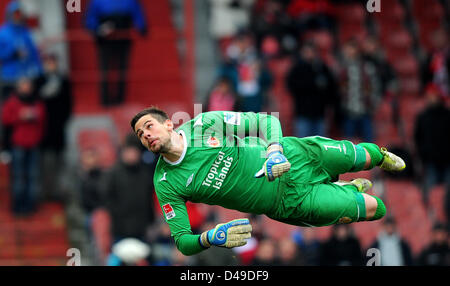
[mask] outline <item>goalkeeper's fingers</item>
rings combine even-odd
[[[230,227],[228,230],[228,234],[237,234],[248,233],[252,231],[252,226],[249,224],[245,225]]]
[[[247,239],[251,239],[251,225],[245,225],[247,226],[235,227],[233,228],[235,229],[230,229],[228,230],[227,239],[224,245],[222,245],[228,248],[231,248],[245,245],[247,243]]]
[[[261,169],[253,176],[256,178],[260,178],[265,176],[269,179],[267,180],[272,181],[276,178],[280,177],[285,173],[289,171],[291,167],[291,163],[287,161],[281,164],[273,165],[270,172],[268,172],[266,168],[266,164],[263,165],[262,169]]]

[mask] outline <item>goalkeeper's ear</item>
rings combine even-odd
[[[167,131],[172,131],[174,130],[174,126],[173,122],[169,119],[168,119],[164,122],[164,126],[169,130]]]

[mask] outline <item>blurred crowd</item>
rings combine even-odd
[[[98,149],[90,148],[81,151],[77,166],[67,166],[63,154],[67,147],[65,131],[73,109],[70,78],[60,70],[58,55],[39,50],[33,40],[18,1],[11,1],[7,8],[5,21],[0,28],[1,162],[11,167],[11,212],[18,217],[31,216],[43,201],[57,201],[80,210],[79,223],[89,245],[87,251],[93,264],[118,265],[366,265],[368,257],[351,225],[335,225],[328,240],[319,240],[314,228],[300,228],[281,240],[272,237],[266,232],[262,217],[252,216],[253,236],[246,246],[231,250],[214,248],[191,257],[185,257],[176,249],[168,227],[164,222],[153,190],[152,173],[158,158],[142,148],[134,133],[124,137],[117,151],[117,162],[110,168],[103,168]],[[392,109],[392,123],[398,127],[401,123],[399,112],[401,94],[399,80],[376,35],[371,33],[363,38],[339,39],[335,7],[340,4],[357,3],[365,5],[367,1],[345,0],[210,0],[210,31],[220,58],[217,74],[204,103],[204,111],[224,110],[270,112],[277,103],[272,91],[276,80],[269,63],[275,59],[289,59],[291,64],[283,79],[283,87],[292,99],[292,135],[300,137],[316,135],[359,141],[377,142],[375,115],[382,102],[389,102]],[[413,254],[407,238],[399,235],[395,217],[384,218],[382,228],[370,247],[380,250],[379,265],[450,265],[450,241],[448,223],[450,216],[450,117],[449,102],[450,45],[447,27],[443,27],[432,34],[434,47],[421,59],[421,83],[419,100],[425,103],[414,123],[413,149],[402,150],[414,158],[417,166],[412,178],[422,190],[424,206],[429,207],[429,191],[437,185],[444,185],[446,193],[443,203],[447,221],[434,221],[430,243],[417,255]],[[105,107],[122,105],[126,100],[126,76],[132,43],[128,35],[133,28],[145,37],[150,31],[138,0],[107,1],[90,0],[84,24],[96,43],[100,70],[99,94],[101,104]],[[199,233],[215,226],[222,219],[216,211],[187,203],[193,232]],[[109,242],[101,243],[94,224],[99,212],[105,211],[110,219]]]
[[[251,0],[211,0],[211,21],[210,30],[221,58],[216,77],[205,102],[206,110],[267,111],[280,110],[274,98],[273,89],[276,75],[269,67],[272,60],[289,58],[291,63],[283,80],[284,88],[291,97],[293,113],[292,124],[292,135],[300,137],[316,135],[347,139],[356,142],[377,142],[377,124],[376,115],[382,103],[389,103],[392,116],[381,120],[389,121],[398,131],[398,135],[403,143],[396,151],[416,166],[404,176],[416,183],[422,191],[422,200],[429,213],[433,213],[429,197],[432,189],[437,186],[444,186],[445,194],[441,203],[445,212],[446,220],[440,221],[429,215],[434,224],[431,244],[417,257],[413,257],[408,241],[398,235],[394,216],[385,219],[383,227],[372,247],[381,249],[381,265],[449,265],[448,238],[450,211],[450,154],[446,146],[450,146],[450,95],[449,91],[450,49],[448,21],[430,34],[432,47],[424,50],[419,60],[419,96],[409,98],[423,104],[415,119],[411,141],[405,138],[404,123],[400,115],[402,107],[402,89],[399,76],[375,32],[358,35],[346,38],[340,37],[337,10],[339,5],[355,4],[365,8],[366,1]],[[352,226],[334,226],[331,239],[323,243],[306,237],[312,236],[313,230],[303,229],[289,239],[276,241],[269,238],[261,239],[254,258],[250,264],[271,265],[364,265],[367,260],[358,239],[352,232]],[[442,9],[449,9],[442,1]]]

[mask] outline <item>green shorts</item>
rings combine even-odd
[[[304,226],[322,226],[340,223],[346,223],[365,220],[365,205],[363,196],[352,186],[342,186],[332,183],[337,180],[340,174],[350,172],[356,161],[356,153],[354,143],[345,140],[339,141],[317,136],[303,138],[289,137],[284,137],[281,142],[283,146],[285,155],[291,163],[291,169],[280,178],[280,184],[281,198],[276,211],[268,216],[276,220],[295,225]]]

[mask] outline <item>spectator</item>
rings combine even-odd
[[[424,266],[450,266],[450,250],[448,242],[448,233],[443,224],[437,223],[433,228],[431,242],[420,254],[418,260],[419,265]]]
[[[120,152],[120,156],[119,160],[116,164],[105,176],[105,205],[111,216],[112,236],[115,242],[125,238],[135,238],[146,242],[146,232],[148,227],[154,223],[154,205],[152,193],[153,191],[152,177],[148,175],[148,169],[142,164],[141,157],[142,153],[140,143],[134,133],[127,136]]]
[[[6,9],[6,21],[0,28],[0,77],[2,85],[2,99],[5,100],[14,89],[16,82],[24,77],[35,79],[42,74],[42,68],[39,53],[34,43],[30,32],[25,22],[25,18],[21,10],[20,2],[14,0],[9,3]]]
[[[320,261],[320,265],[325,266],[363,266],[363,255],[361,249],[360,243],[357,238],[353,235],[352,230],[350,225],[346,224],[333,225],[333,230],[331,238],[323,243],[321,247]]]
[[[399,84],[394,70],[387,60],[382,52],[382,48],[379,43],[375,36],[369,36],[363,41],[362,46],[362,57],[363,61],[367,62],[373,65],[376,69],[376,73],[379,78],[379,85],[377,88],[381,89],[377,92],[381,95],[379,96],[393,95],[397,94],[399,88]]]
[[[449,98],[450,88],[450,49],[447,32],[443,29],[439,29],[434,31],[432,35],[432,50],[428,53],[424,62],[423,62],[421,70],[423,87],[426,87],[430,83],[434,83],[438,87],[440,91],[445,97]]]
[[[372,244],[371,248],[375,248],[380,250],[381,254],[381,266],[410,266],[413,264],[412,255],[409,244],[403,239],[400,236],[397,232],[395,219],[387,217],[383,222],[383,230],[378,234],[377,238],[373,244]]]
[[[18,81],[16,91],[18,96],[11,96],[5,103],[3,107],[2,118],[3,124],[11,127],[12,133],[12,210],[15,215],[29,215],[35,211],[36,207],[36,201],[40,188],[39,173],[40,155],[39,146],[43,136],[46,117],[45,106],[34,94],[34,87],[30,78],[23,78]]]
[[[305,262],[305,266],[319,266],[320,250],[320,246],[321,248],[320,242],[315,236],[315,232],[314,228],[303,228],[301,232],[295,232],[293,235],[294,240],[297,243],[300,253],[304,258]]]
[[[19,1],[11,1],[6,8],[6,21],[0,28],[0,100],[4,102],[15,89],[17,81],[25,76],[33,80],[41,74],[42,68],[38,51],[34,43],[30,32],[25,23],[25,18],[21,10]],[[1,146],[2,150],[1,157],[4,162],[9,162],[11,147],[11,129],[4,125],[1,136]]]
[[[361,57],[359,46],[355,40],[350,40],[344,44],[342,50],[343,54],[342,67],[340,74],[342,105],[344,121],[344,135],[348,138],[354,138],[359,135],[363,142],[374,142],[374,136],[373,115],[377,109],[380,99],[381,84],[377,76],[375,66],[369,62],[364,62]]]
[[[337,84],[333,74],[330,70],[321,60],[317,53],[316,46],[311,42],[307,42],[302,47],[300,51],[300,56],[288,73],[286,79],[286,86],[294,100],[295,106],[295,136],[300,137],[312,136],[316,135],[323,136],[327,136],[327,126],[325,117],[328,107],[336,106],[339,98]]]
[[[276,256],[276,242],[271,238],[267,238],[265,239],[259,243],[257,251],[255,256],[251,263],[251,266],[275,266],[279,265],[279,261]]]
[[[414,138],[417,152],[423,167],[423,201],[428,208],[429,200],[429,192],[433,186],[441,182],[445,183],[448,189],[450,186],[450,150],[447,149],[450,144],[450,133],[443,130],[450,125],[450,111],[445,105],[438,87],[434,84],[429,84],[425,91],[426,107],[417,115],[414,130]]]
[[[96,147],[88,146],[81,148],[78,161],[73,165],[65,165],[61,175],[60,184],[60,191],[66,202],[67,222],[73,238],[86,243],[80,245],[82,253],[94,264],[103,264],[103,251],[94,235],[93,224],[95,213],[103,207],[104,200],[101,191],[104,178],[104,169],[101,164],[101,159],[99,151]]]
[[[208,97],[206,105],[208,111],[239,111],[239,106],[237,96],[233,90],[230,80],[225,77],[221,77],[214,86]]]
[[[304,258],[302,254],[299,250],[300,250],[292,239],[288,237],[281,239],[278,243],[278,245],[279,255],[278,255],[281,267],[282,266],[304,266],[305,262]]]
[[[297,47],[297,39],[298,35],[293,21],[286,12],[286,4],[282,3],[282,1],[274,0],[268,0],[266,1],[259,1],[255,6],[251,22],[251,29],[255,34],[256,47],[260,53],[264,51],[264,42],[271,37],[275,38],[279,49],[278,54],[280,55],[293,53]]]
[[[45,104],[48,116],[45,132],[42,144],[43,154],[43,188],[45,191],[44,197],[48,199],[63,200],[62,194],[58,192],[60,187],[56,184],[59,180],[61,167],[64,165],[63,154],[66,144],[66,137],[65,130],[72,111],[72,105],[71,86],[68,78],[64,75],[60,73],[58,66],[58,60],[55,54],[50,54],[44,57],[44,68],[45,72],[43,77],[39,80],[40,89],[39,93]]]
[[[104,178],[104,170],[101,166],[101,158],[98,150],[93,148],[88,148],[81,151],[80,160],[80,166],[78,169],[74,179],[80,183],[75,187],[80,193],[80,199],[81,205],[86,215],[88,231],[91,227],[91,216],[94,211],[104,205],[104,198],[102,192],[102,186]]]
[[[258,58],[254,44],[252,35],[248,32],[244,32],[239,34],[233,43],[227,48],[227,57],[230,57],[221,69],[220,77],[224,76],[229,78],[233,82],[233,87],[237,92],[240,104],[240,111],[247,112],[249,111],[258,112],[262,111],[267,99],[267,94],[272,84],[272,76],[270,72],[266,67],[263,61]]]
[[[385,58],[383,51],[376,37],[374,36],[369,36],[362,42],[362,55],[363,61],[367,63],[371,66],[375,67],[376,71],[375,76],[378,78],[375,85],[378,90],[376,92],[380,97],[390,99],[392,114],[391,118],[394,125],[399,128],[401,123],[400,123],[399,96],[399,83],[394,69]]]
[[[91,0],[86,11],[85,24],[86,28],[94,35],[97,46],[98,55],[101,72],[101,102],[103,106],[119,105],[125,100],[126,86],[126,78],[132,41],[131,36],[131,32],[133,25],[137,29],[142,36],[146,35],[148,30],[145,18],[139,0]]]

